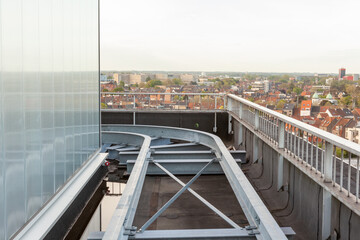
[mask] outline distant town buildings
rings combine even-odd
[[[188,83],[188,84],[192,82],[193,80],[194,82],[194,76],[190,74],[182,74],[181,73],[180,78],[183,83]]]

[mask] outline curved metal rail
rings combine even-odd
[[[181,128],[133,125],[103,125],[102,129],[106,132],[131,132],[156,137],[171,138],[200,143],[214,150],[214,152],[227,178],[244,213],[250,225],[247,229],[252,235],[258,239],[287,239],[285,235],[255,191],[246,177],[219,137],[212,134],[194,130],[183,129]],[[120,208],[127,210],[123,206],[124,202],[128,201],[134,193],[138,178],[142,183],[145,176],[145,171],[138,170],[132,173],[126,187],[132,190],[127,192],[126,188],[118,206],[117,213],[114,214],[111,225],[117,225],[111,228],[120,228],[124,231],[137,231],[133,228],[128,228],[124,227],[125,217],[126,213],[120,211]],[[110,229],[111,233],[106,232],[103,239],[127,239],[127,235],[116,235],[114,231]],[[145,160],[146,156],[142,154],[135,163],[139,168],[145,165]],[[140,190],[137,194],[140,194]]]
[[[131,175],[126,186],[114,213],[103,239],[128,239],[129,231],[132,231],[132,224],[135,216],[137,205],[139,200],[147,169],[149,163],[147,160],[151,154],[149,150],[151,141],[151,137],[142,134],[119,132],[108,132],[102,139],[103,143],[125,143],[133,145],[141,145],[140,151],[139,153]]]

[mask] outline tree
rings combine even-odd
[[[109,90],[105,88],[101,91],[104,92],[109,92]]]
[[[154,87],[158,85],[162,85],[163,84],[162,81],[158,80],[154,80],[156,79],[148,81],[145,85],[146,88],[150,88]]]
[[[357,104],[359,107],[360,97],[360,86],[352,85],[347,85],[345,86],[346,92],[347,94],[352,97],[352,107],[355,108]]]
[[[169,80],[168,81],[168,85],[175,85],[179,86],[180,85],[184,85],[184,84],[181,79],[173,78],[175,79]]]
[[[124,87],[125,85],[124,81],[120,81],[119,84],[120,87]]]
[[[351,106],[351,105],[353,101],[352,97],[349,95],[345,97],[342,97],[340,100],[340,104],[345,107]]]
[[[331,89],[334,89],[340,92],[346,91],[345,90],[345,86],[346,82],[344,81],[335,80],[333,81],[332,81],[331,85]]]
[[[114,89],[113,92],[122,92],[125,90],[121,87],[118,87]]]
[[[149,75],[146,79],[146,82],[150,81],[151,79]]]
[[[278,101],[276,105],[276,109],[283,109],[285,104],[286,104],[286,101],[285,100],[281,100],[279,101]]]
[[[301,94],[303,90],[302,89],[298,87],[294,87],[292,91],[295,93],[297,94],[295,95],[300,95]]]
[[[101,103],[101,109],[107,109],[107,105],[105,103]]]

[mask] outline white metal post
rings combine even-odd
[[[254,126],[254,130],[258,130],[259,128],[259,110],[255,110],[255,117]]]
[[[283,149],[285,146],[285,123],[283,121],[279,121],[278,136],[278,148]]]
[[[333,161],[332,153],[333,155],[333,144],[330,143],[326,141],[325,144],[325,148],[324,163],[324,182],[332,182],[332,177]]]
[[[242,119],[243,113],[243,105],[241,102],[239,105],[239,119]]]

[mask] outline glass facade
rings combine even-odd
[[[99,85],[98,42],[98,0],[0,0],[0,239],[8,239],[32,216],[48,201],[51,197],[99,147]]]

